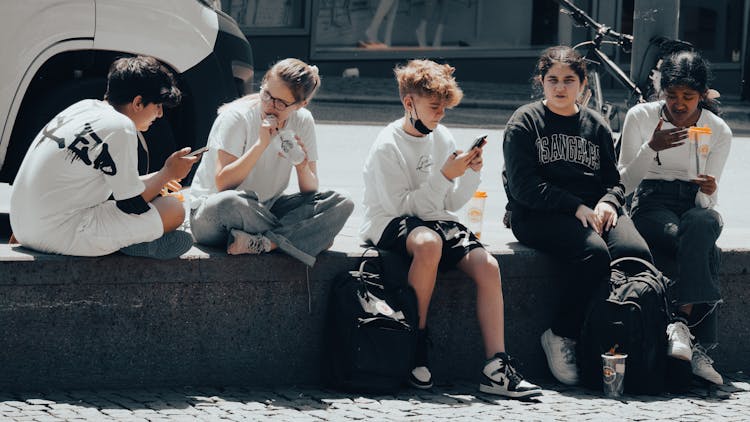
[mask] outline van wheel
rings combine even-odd
[[[40,96],[30,101],[24,100],[11,136],[4,164],[0,173],[0,181],[12,182],[29,147],[41,129],[57,114],[69,106],[83,99],[102,99],[106,89],[106,78],[92,78],[68,81],[52,91],[47,95]],[[143,133],[150,150],[148,156],[139,143],[138,149],[139,159],[139,174],[146,174],[147,170],[152,172],[159,169],[167,158],[176,148],[172,129],[165,114],[164,118],[156,120],[148,131]]]

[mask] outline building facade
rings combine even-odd
[[[346,68],[357,68],[361,76],[390,77],[394,64],[417,57],[448,61],[457,67],[460,79],[525,83],[529,81],[535,59],[542,48],[557,44],[575,44],[591,37],[589,29],[576,27],[570,17],[560,13],[560,6],[553,0],[221,0],[222,9],[239,23],[253,46],[257,69],[262,70],[280,58],[294,56],[317,64],[325,75],[341,75]],[[750,17],[750,0],[679,0],[677,14],[678,38],[693,43],[712,63],[716,75],[714,86],[727,96],[739,98],[743,93],[743,74],[748,80],[748,29]],[[635,10],[636,0],[572,0],[575,4],[598,21],[624,33],[632,33],[634,12],[647,19],[650,10]],[[607,52],[625,69],[629,69],[630,55],[615,48],[608,48]]]

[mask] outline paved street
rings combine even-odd
[[[249,390],[241,388],[209,388],[191,387],[111,391],[60,391],[48,393],[0,394],[0,421],[72,421],[83,420],[106,421],[233,421],[279,420],[298,421],[344,420],[420,421],[535,420],[550,421],[669,420],[692,421],[746,421],[750,412],[750,376],[740,373],[727,378],[727,384],[719,389],[697,386],[688,393],[676,395],[624,397],[620,400],[607,399],[590,391],[546,383],[543,396],[529,401],[508,400],[477,392],[475,385],[464,383],[438,386],[428,391],[405,389],[397,396],[364,396],[300,387],[266,390]]]

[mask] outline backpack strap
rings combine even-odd
[[[670,289],[671,285],[669,279],[651,263],[640,258],[634,257],[621,257],[611,262],[610,267],[614,268],[619,264],[623,262],[634,262],[639,263],[651,271],[659,283],[655,285],[655,284],[652,280],[642,279],[642,281],[647,282],[654,289],[662,294],[665,310],[671,314],[673,306],[671,305],[672,301]]]
[[[362,254],[360,258],[360,264],[358,269],[356,278],[360,282],[361,294],[366,296],[365,292],[369,292],[368,283],[372,283],[372,281],[367,281],[366,278],[365,273],[373,274],[382,277],[384,265],[383,264],[383,258],[379,249],[371,245],[370,244]],[[376,256],[367,256],[370,251],[374,251]],[[367,269],[369,264],[369,270]]]
[[[369,264],[371,272],[381,274],[384,266],[383,263],[383,258],[378,248],[374,246],[368,246],[362,254],[360,260],[359,273],[366,271],[366,266]],[[371,251],[375,253],[375,256],[367,256]]]
[[[614,268],[619,264],[627,261],[636,262],[641,264],[654,273],[654,275],[659,276],[662,274],[654,265],[647,261],[637,257],[622,257],[612,261],[610,264],[610,268]]]

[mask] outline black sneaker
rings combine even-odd
[[[513,398],[527,398],[541,395],[542,391],[540,387],[524,380],[522,375],[515,370],[512,365],[511,358],[505,353],[497,353],[495,356],[487,361],[482,371],[482,381],[478,387],[481,392]]]
[[[161,237],[149,242],[140,243],[128,246],[120,249],[121,253],[131,256],[152,258],[161,260],[177,258],[191,249],[193,245],[193,239],[191,234],[181,230],[164,233]]]
[[[415,356],[415,368],[410,372],[409,383],[414,387],[420,389],[430,389],[433,385],[431,373],[428,367],[428,348],[431,342],[430,341],[427,329],[426,328],[417,331],[417,338]]]

